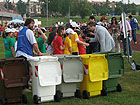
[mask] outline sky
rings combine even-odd
[[[140,4],[140,0],[130,0],[130,3]],[[107,1],[105,0],[87,0],[90,1]],[[123,0],[123,3],[128,3],[128,0]],[[10,0],[10,1],[14,2],[12,1],[16,2],[19,0]],[[111,1],[122,1],[120,0],[108,0]],[[0,2],[4,1],[5,0],[0,0]],[[26,2],[28,0],[22,0]],[[36,0],[30,0],[33,1],[38,1]]]

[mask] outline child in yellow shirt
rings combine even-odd
[[[71,55],[72,53],[72,43],[70,38],[71,38],[74,33],[74,31],[70,28],[69,27],[66,31],[67,36],[66,37],[64,43],[65,47],[64,52],[64,54]]]

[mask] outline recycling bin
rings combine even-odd
[[[32,70],[32,91],[34,103],[36,104],[49,101],[60,101],[56,99],[59,99],[57,98],[59,94],[56,93],[56,85],[61,84],[61,69],[60,64],[57,57],[47,56],[38,56],[30,58],[29,62],[30,62]]]
[[[103,87],[102,88],[103,82],[103,80],[107,80],[108,78],[108,65],[107,61],[105,57],[105,55],[97,54],[87,54],[85,55],[80,55],[82,59],[84,69],[84,73],[83,80],[80,85],[80,91],[84,99],[89,99],[89,97],[96,96],[101,94],[101,91]]]
[[[122,56],[121,53],[111,52],[100,52],[97,54],[105,54],[106,56],[107,62],[108,60],[109,75],[109,79],[104,81],[103,82],[103,89],[102,91],[103,95],[107,95],[107,92],[116,91],[121,92],[122,90],[121,86],[118,82],[118,78],[124,75],[124,61]]]
[[[9,103],[13,103],[24,102],[22,103],[27,104],[27,99],[26,95],[22,94],[22,87],[25,86],[26,86],[27,78],[27,69],[25,60],[22,58],[9,58],[7,59],[0,59],[0,76],[1,74],[0,81],[0,96],[1,104],[4,105]]]
[[[81,90],[77,89],[77,83],[79,83],[83,81],[83,64],[81,60],[81,57],[77,55],[53,55],[56,56],[60,59],[58,59],[61,65],[62,73],[62,83],[59,85],[57,85],[57,93],[58,91],[61,95],[61,99],[63,97],[71,97],[76,96],[74,97],[80,98],[81,96],[80,91]]]

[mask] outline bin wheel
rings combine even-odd
[[[75,96],[77,98],[81,98],[81,94],[79,89],[76,89]]]
[[[84,99],[89,99],[89,95],[90,96],[88,91],[86,90],[84,90],[82,94]]]
[[[117,90],[118,92],[122,92],[122,88],[120,84],[117,85]]]
[[[34,95],[33,98],[34,104],[38,104],[38,102],[39,100],[37,95]]]
[[[56,91],[56,93],[54,97],[55,102],[60,102],[60,101],[62,97],[62,93],[60,91]]]
[[[107,96],[107,92],[105,88],[104,87],[101,91],[101,95],[103,96]]]
[[[27,98],[25,94],[22,94],[22,103],[27,104]]]
[[[6,102],[4,98],[1,99],[1,104],[4,105],[6,105]]]

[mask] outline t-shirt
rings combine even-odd
[[[41,53],[46,53],[46,46],[44,42],[43,38],[37,38],[37,41],[38,47]]]
[[[15,45],[16,39],[15,38],[10,38],[12,39],[12,43],[13,43],[15,49]]]
[[[85,48],[82,46],[84,45],[78,44],[79,55],[86,54]],[[80,36],[79,39],[79,40],[83,42],[84,42]]]
[[[5,51],[5,57],[8,58],[12,58],[13,56],[12,52],[11,47],[14,47],[14,42],[13,44],[12,38],[8,37],[4,39]]]
[[[70,55],[71,54],[69,50],[69,47],[72,47],[71,41],[72,40],[68,38],[70,37],[66,37],[64,43],[65,47],[64,52],[64,54]]]
[[[60,46],[63,46],[63,41],[62,37],[57,34],[57,36],[56,34],[53,40],[53,53],[54,55],[59,54],[63,54],[63,50],[60,50]]]
[[[78,52],[78,45],[76,41],[80,39],[79,38],[76,32],[75,31],[75,35],[74,33],[72,37],[71,36],[72,46],[72,52]]]

